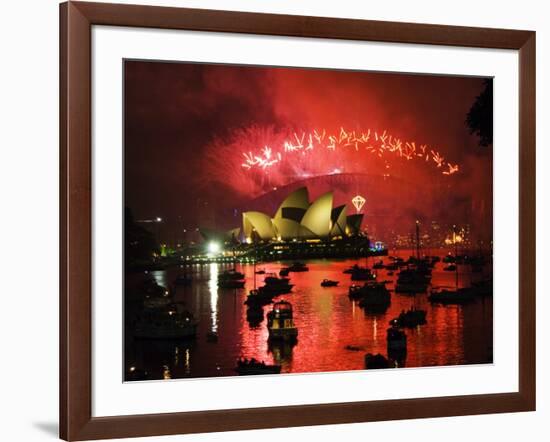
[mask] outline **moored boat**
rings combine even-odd
[[[407,348],[407,337],[404,331],[400,330],[398,326],[394,324],[389,328],[387,330],[387,346],[388,354],[393,353],[406,352]]]
[[[339,281],[331,280],[327,279],[323,279],[322,283],[321,281],[321,286],[324,287],[333,287],[338,285],[339,283]]]
[[[309,268],[303,263],[299,262],[295,262],[290,266],[288,268],[290,272],[304,272],[309,271]]]
[[[422,293],[426,292],[431,279],[431,275],[426,273],[424,270],[419,270],[416,268],[408,268],[400,271],[396,282],[395,289],[396,293]]]
[[[144,312],[136,321],[134,332],[134,337],[140,339],[178,339],[191,338],[196,336],[196,331],[198,323],[190,312],[184,312],[180,313],[173,310],[167,311],[154,311]]]
[[[284,267],[280,269],[279,274],[281,276],[288,276],[290,271],[288,267]]]
[[[385,309],[390,306],[391,301],[391,297],[389,291],[383,283],[375,283],[371,282],[364,285],[361,291],[361,297],[359,301],[359,306],[368,310],[371,309]]]
[[[354,265],[348,268],[343,271],[344,274],[351,274],[355,271],[362,268],[357,264],[354,264]]]
[[[351,272],[351,280],[354,281],[371,281],[376,279],[376,275],[372,273],[371,269],[367,268],[358,267]]]
[[[279,301],[274,304],[272,310],[267,314],[268,324],[269,340],[277,340],[292,341],[297,339],[298,334],[298,330],[294,323],[292,305],[286,301]]]
[[[380,282],[368,281],[363,286],[353,285],[349,288],[348,296],[353,300],[359,300],[359,306],[369,310],[376,310],[385,309],[390,306],[391,300],[390,293],[385,284],[386,283]]]
[[[448,304],[461,304],[470,302],[475,299],[475,295],[474,291],[470,288],[447,289],[443,288],[444,289],[438,289],[432,290],[431,294],[428,296],[428,300],[433,303]]]
[[[233,269],[226,270],[218,275],[218,281],[223,280],[243,280],[246,276],[242,273],[233,268]]]
[[[399,327],[406,327],[411,328],[415,327],[419,325],[423,325],[427,323],[426,318],[427,311],[413,308],[406,311],[401,311],[398,317],[391,320],[389,325],[395,324]]]
[[[240,358],[237,363],[235,370],[239,375],[254,375],[275,374],[279,374],[281,371],[281,365],[269,365],[262,361],[260,362],[252,358],[250,360],[242,358]]]
[[[219,288],[224,289],[235,289],[244,288],[245,284],[245,275],[233,268],[233,269],[226,270],[218,275],[218,280],[217,284]]]
[[[381,269],[385,268],[385,266],[382,260],[380,260],[373,264],[372,268],[375,269]]]
[[[250,307],[260,307],[271,303],[274,296],[265,292],[266,291],[260,292],[258,288],[250,291],[249,294],[244,302],[244,304]]]
[[[365,356],[365,367],[368,369],[383,369],[390,368],[389,360],[380,353],[376,354],[367,353]]]
[[[244,288],[245,284],[245,280],[227,279],[221,279],[223,280],[218,280],[218,287],[224,289],[235,289]]]

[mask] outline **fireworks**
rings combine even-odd
[[[266,145],[258,154],[251,151],[243,153],[244,159],[242,167],[248,170],[256,168],[267,169],[276,166],[286,160],[292,161],[292,156],[298,153],[309,154],[316,150],[322,150],[340,153],[342,151],[350,151],[372,155],[381,158],[393,155],[408,161],[413,160],[420,160],[433,164],[436,168],[440,168],[443,175],[451,175],[459,171],[459,165],[450,163],[435,149],[430,149],[424,144],[417,146],[415,142],[404,141],[389,134],[385,130],[381,133],[369,129],[365,132],[346,131],[342,126],[338,133],[330,134],[325,129],[299,133],[293,132],[291,136],[280,144],[277,151],[273,151],[272,147]]]
[[[323,176],[338,175],[377,175],[386,180],[392,178],[419,181],[435,174],[443,179],[460,172],[459,165],[446,159],[441,152],[425,144],[402,140],[385,131],[381,132],[369,129],[363,131],[347,130],[343,127],[333,131],[326,129],[315,129],[300,131],[290,127],[252,125],[231,131],[226,136],[215,138],[207,147],[204,166],[209,172],[209,178],[217,180],[234,191],[249,196],[257,196],[292,183]]]
[[[272,166],[277,163],[281,161],[281,153],[277,153],[275,157],[272,156],[272,149],[267,146],[265,146],[262,150],[260,155],[255,155],[250,152],[248,153],[244,153],[245,161],[242,165],[245,168],[250,169],[255,166],[260,167],[264,169]]]

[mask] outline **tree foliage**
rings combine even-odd
[[[159,252],[158,245],[153,234],[135,222],[132,214],[130,208],[125,208],[125,257],[126,265],[134,265],[138,263],[148,262],[152,259],[152,255]]]
[[[468,113],[466,118],[466,122],[471,134],[476,134],[479,138],[479,146],[486,147],[493,144],[493,79],[486,79],[484,82],[484,90],[477,96],[475,101]]]

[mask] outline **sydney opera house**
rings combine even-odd
[[[280,205],[273,216],[257,211],[247,211],[242,213],[242,227],[234,229],[223,234],[206,229],[201,229],[202,235],[207,239],[217,238],[226,240],[234,238],[247,243],[258,241],[268,242],[342,239],[358,235],[360,232],[363,214],[348,214],[346,205],[333,207],[333,192],[327,192],[310,203],[307,187],[301,187],[287,196]]]

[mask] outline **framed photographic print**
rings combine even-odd
[[[78,440],[535,410],[535,32],[142,6],[69,2],[61,5],[61,116],[61,359],[60,426],[62,439]]]

